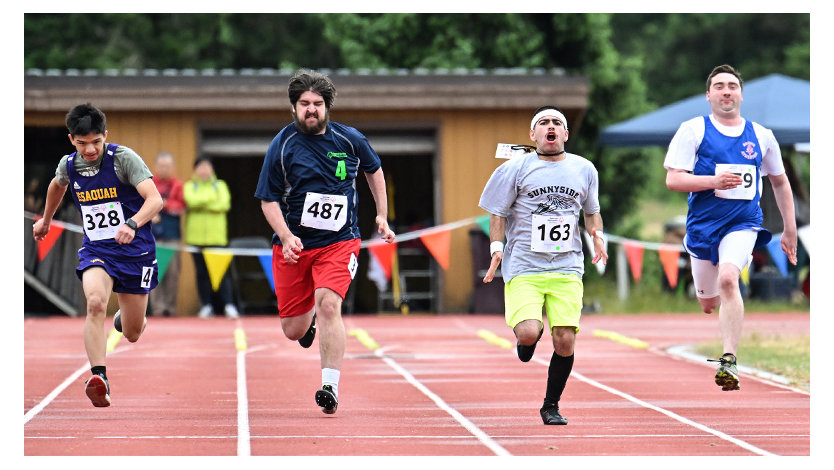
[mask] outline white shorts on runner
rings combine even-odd
[[[727,263],[735,265],[741,271],[752,261],[752,252],[759,233],[754,230],[741,230],[728,233],[721,241],[719,245],[719,263],[715,266],[708,260],[704,260],[691,257],[692,274],[697,298],[713,298],[719,296],[718,275],[720,265]]]

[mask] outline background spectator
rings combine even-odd
[[[181,216],[185,210],[185,202],[183,196],[183,183],[175,176],[173,156],[167,152],[160,152],[156,158],[153,180],[164,202],[163,208],[158,215],[153,218],[153,232],[157,241],[170,243],[179,245],[181,238]],[[177,296],[181,262],[179,249],[172,257],[162,279],[157,287],[150,296],[151,315],[160,315],[169,316],[176,311]]]
[[[223,247],[227,245],[227,213],[230,209],[230,194],[226,183],[216,177],[212,161],[207,157],[203,156],[196,159],[193,177],[184,185],[184,196],[187,213],[186,217],[185,240],[187,244],[202,248],[213,247]],[[195,267],[198,293],[202,306],[197,315],[201,318],[207,318],[214,315],[212,288],[207,266],[202,252],[195,252],[193,256]],[[224,275],[217,293],[224,307],[225,317],[236,318],[240,315],[233,301],[232,287],[228,275]]]

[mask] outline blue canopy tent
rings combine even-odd
[[[772,130],[780,145],[790,145],[810,142],[810,85],[808,81],[776,74],[744,82],[741,113],[744,118],[758,123]],[[609,147],[620,146],[647,146],[652,145],[667,146],[682,122],[700,115],[710,114],[710,108],[703,93],[666,106],[654,111],[604,128],[600,136],[600,145]]]

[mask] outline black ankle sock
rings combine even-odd
[[[574,354],[567,357],[559,356],[554,350],[550,363],[548,371],[548,376],[546,394],[544,401],[545,407],[556,406],[560,399],[568,378],[571,372],[574,361]]]
[[[95,375],[99,375],[106,379],[106,366],[95,366],[91,368],[91,373]]]

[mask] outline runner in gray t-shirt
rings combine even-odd
[[[592,263],[607,262],[598,197],[598,174],[592,163],[581,156],[565,152],[564,146],[569,134],[566,118],[557,108],[548,106],[537,110],[531,122],[530,139],[536,143],[536,150],[511,159],[497,168],[487,183],[478,205],[490,213],[491,264],[483,282],[491,282],[498,265],[503,261],[502,273],[505,284],[505,315],[507,323],[515,332],[519,357],[524,363],[529,361],[543,332],[542,305],[546,310],[554,347],[549,369],[546,395],[540,413],[544,424],[568,424],[559,413],[558,403],[573,365],[575,340],[582,308],[584,260],[578,223],[580,211],[584,211],[584,227],[593,235],[595,256]],[[502,242],[506,234],[506,250]]]

